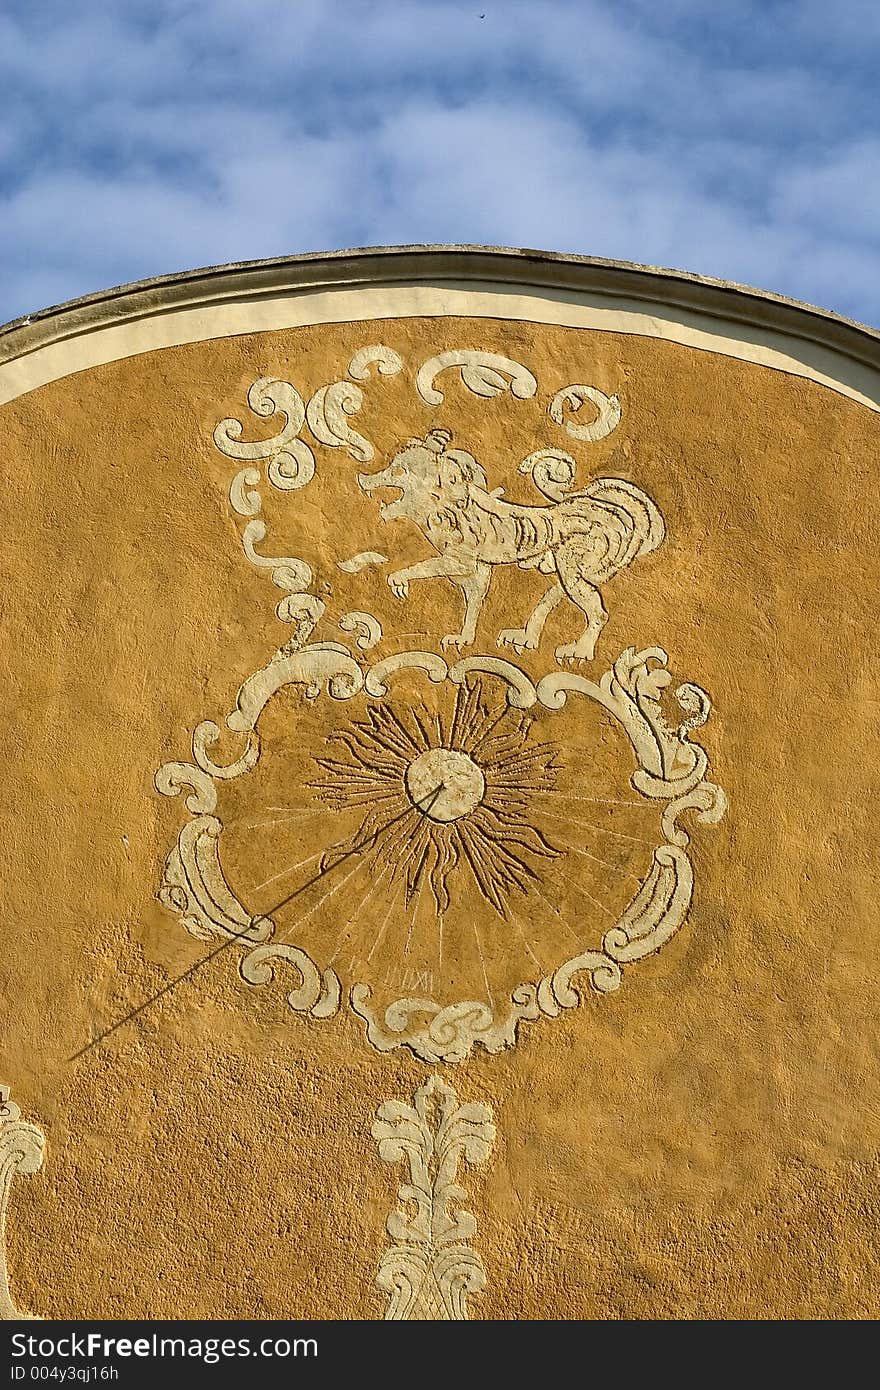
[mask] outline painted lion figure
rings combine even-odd
[[[406,440],[384,471],[357,476],[360,487],[367,495],[381,489],[395,489],[400,496],[379,506],[384,521],[403,519],[416,525],[435,552],[423,561],[392,573],[387,580],[395,596],[406,598],[410,581],[445,578],[461,590],[466,605],[461,631],[443,637],[443,648],[472,645],[494,567],[512,564],[553,577],[551,583],[522,628],[504,629],[497,643],[518,650],[537,649],[548,615],[566,597],[584,614],[585,626],[578,640],[555,649],[558,661],[590,661],[607,616],[599,589],[636,558],[656,550],[665,538],[665,525],[658,507],[642,490],[627,480],[612,477],[593,479],[583,490],[565,493],[552,480],[552,469],[535,467],[531,460],[574,461],[551,449],[525,462],[549,505],[514,504],[503,499],[501,489],[490,491],[484,469],[468,451],[452,447],[451,432],[435,427],[423,438]]]

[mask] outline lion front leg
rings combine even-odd
[[[441,578],[455,579],[463,573],[461,563],[454,562],[444,555],[435,555],[423,561],[390,574],[387,578],[387,583],[397,598],[404,599],[408,596],[409,583],[414,580]]]
[[[444,648],[450,646],[460,647],[472,644],[475,639],[477,623],[484,598],[488,590],[491,574],[491,567],[471,559],[448,554],[437,555],[389,575],[387,581],[392,591],[398,598],[405,599],[408,595],[408,589],[410,581],[443,578],[450,580],[461,590],[465,598],[466,608],[461,632],[447,635],[442,638],[441,644]]]

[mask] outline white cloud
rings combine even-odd
[[[714,17],[694,0],[653,7],[644,0],[505,0],[390,0],[378,5],[359,0],[216,0],[209,6],[176,0],[63,5],[0,19],[0,49],[8,116],[0,143],[0,263],[5,271],[0,317],[126,280],[205,264],[359,244],[466,241],[536,246],[668,265],[760,285],[868,319],[880,320],[880,198],[874,173],[880,148],[880,120],[852,76],[879,27],[836,37],[827,63],[817,5],[743,3]],[[771,9],[779,29],[767,32]]]

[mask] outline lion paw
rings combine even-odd
[[[578,643],[573,643],[560,646],[555,649],[555,654],[558,662],[563,662],[588,661],[592,660],[593,654],[593,649],[586,650]]]
[[[388,575],[387,581],[393,593],[400,599],[406,599],[408,595],[408,580],[400,573]]]
[[[530,638],[525,629],[505,629],[500,632],[497,639],[497,646],[512,646],[518,653],[524,650],[537,650],[539,640]]]
[[[460,649],[470,644],[463,634],[459,633],[455,634],[447,634],[441,640],[441,648],[445,650],[450,647],[454,647]]]

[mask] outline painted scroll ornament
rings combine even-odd
[[[392,349],[371,345],[353,355],[345,377],[304,398],[293,384],[263,377],[250,389],[248,403],[259,420],[281,415],[283,426],[264,441],[243,442],[244,424],[224,419],[213,434],[220,452],[247,465],[230,482],[231,508],[245,520],[241,541],[246,558],[285,592],[276,614],[292,631],[272,657],[244,680],[224,726],[205,720],[193,729],[191,759],[167,763],[155,775],[162,795],[183,795],[187,818],[165,862],[159,898],[193,935],[236,948],[242,980],[255,987],[286,977],[288,1007],[320,1021],[349,1006],[363,1022],[369,1044],[382,1053],[404,1046],[427,1063],[457,1063],[479,1046],[493,1053],[515,1044],[520,1024],[551,1018],[576,1005],[585,987],[600,995],[617,990],[628,967],[664,946],[684,922],[695,891],[686,817],[708,825],[724,815],[725,795],[709,776],[709,757],[692,736],[710,717],[709,695],[691,682],[675,685],[662,647],[626,648],[598,678],[587,672],[607,618],[603,594],[620,571],[662,547],[666,523],[652,498],[633,480],[602,475],[577,484],[583,464],[561,447],[538,448],[508,474],[528,477],[542,499],[537,505],[509,500],[470,451],[439,423],[398,443],[387,464],[367,474],[355,470],[377,454],[367,423],[355,430],[352,421],[404,366]],[[334,611],[329,585],[317,591],[317,556],[268,558],[262,470],[274,492],[320,497],[324,449],[349,457],[351,497],[361,499],[365,543],[353,555],[348,532],[335,561],[357,603]],[[299,757],[296,804],[255,806],[250,822],[268,836],[299,835],[303,861],[248,886],[235,864],[246,859],[225,807],[233,784],[260,786],[282,776],[263,752],[263,728],[277,725],[280,708],[303,725],[289,756]],[[477,402],[510,399],[522,410],[538,397],[538,380],[526,365],[466,347],[429,358],[414,373],[421,411],[438,411],[450,390],[468,391]],[[554,387],[546,415],[571,440],[591,449],[620,426],[621,401],[593,386]],[[461,628],[408,647],[392,617],[420,583],[458,592],[463,606]],[[596,718],[610,721],[629,759],[628,782],[599,795],[582,776],[585,749],[570,742]],[[545,592],[520,626],[485,632],[489,587],[501,572],[517,578],[507,602],[545,575]],[[612,808],[618,818],[598,830],[616,850],[593,851],[575,839],[581,805]],[[560,604],[584,625],[579,636],[555,648],[556,667],[543,654],[545,624]],[[555,901],[574,892],[606,918],[604,928],[565,918]],[[400,524],[428,550],[422,560],[394,568]],[[388,566],[391,613],[375,613],[376,576]],[[609,910],[594,879],[604,867],[614,879],[618,905]],[[531,925],[543,916],[546,940],[536,940]],[[424,923],[434,932],[428,964]],[[476,940],[464,944],[464,917]],[[300,715],[310,704],[323,720]]]

